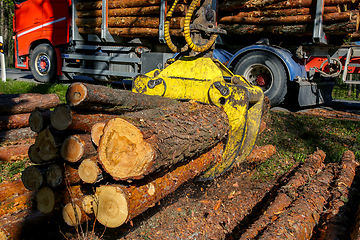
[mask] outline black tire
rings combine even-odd
[[[254,85],[259,86],[263,89],[264,94],[268,97],[271,103],[271,106],[275,106],[280,104],[284,101],[287,90],[287,82],[288,78],[285,67],[279,59],[273,54],[269,52],[261,51],[253,51],[246,54],[240,58],[236,65],[234,69],[234,74],[243,76]]]
[[[30,65],[31,71],[35,79],[40,82],[44,83],[48,83],[56,80],[56,56],[53,47],[48,44],[40,44],[31,52],[30,59]]]

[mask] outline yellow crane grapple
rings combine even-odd
[[[184,34],[187,45],[179,47],[172,43],[169,32],[169,23],[172,16],[172,12],[178,0],[175,1],[167,14],[165,25],[165,39],[170,49],[176,52],[181,52],[180,57],[176,60],[169,60],[172,62],[163,70],[156,69],[144,75],[139,75],[135,77],[133,84],[133,92],[151,95],[157,95],[169,98],[187,100],[193,100],[204,103],[213,104],[223,109],[226,113],[228,117],[230,126],[226,146],[224,150],[222,160],[212,165],[201,177],[202,180],[212,179],[220,175],[225,172],[233,166],[235,162],[242,161],[249,155],[253,148],[259,131],[261,121],[264,98],[264,95],[260,87],[252,86],[247,80],[240,76],[235,75],[220,62],[212,57],[212,51],[217,34],[225,32],[216,27],[213,21],[214,13],[208,0],[204,2],[193,17],[194,10],[199,0],[194,0],[190,5],[185,18],[184,29]],[[194,42],[201,43],[196,45]],[[231,79],[227,82],[225,79]]]

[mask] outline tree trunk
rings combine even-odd
[[[24,113],[22,114],[5,115],[1,115],[0,118],[0,130],[2,130],[27,127],[29,126],[29,119],[30,113]]]
[[[135,7],[108,9],[108,17],[114,17],[133,16],[138,16],[155,15],[159,15],[160,13],[160,6],[147,6],[145,7]],[[77,14],[78,18],[93,17],[102,17],[102,10],[98,10],[78,11]],[[180,12],[183,16],[187,9],[187,6],[183,4],[177,4],[174,11],[174,15],[179,15]]]
[[[109,28],[108,29],[110,33],[110,34],[123,37],[127,37],[131,38],[138,37],[157,37],[159,33],[158,29],[156,28],[138,28],[140,27],[129,28],[123,27],[125,28],[115,28],[111,27]],[[79,28],[79,32],[82,34],[100,34],[101,32],[101,28]],[[170,29],[170,35],[175,36],[182,36],[182,33],[180,29]]]
[[[27,139],[33,139],[36,137],[36,133],[31,130],[30,127],[26,127],[26,128],[13,129],[0,131],[0,143],[11,142],[16,142],[20,140]]]
[[[302,197],[297,198],[291,205],[291,206],[284,211],[278,214],[276,220],[271,222],[269,226],[265,230],[259,239],[273,239],[277,238],[286,239],[310,239],[313,232],[313,228],[317,225],[324,208],[330,195],[329,188],[334,176],[334,165],[328,164],[324,170],[318,174],[302,189],[302,193],[298,194]]]
[[[73,106],[90,110],[110,112],[118,112],[122,113],[125,111],[139,111],[139,110],[156,108],[170,105],[177,104],[177,100],[166,98],[159,96],[153,96],[131,92],[127,90],[113,89],[108,87],[83,83],[74,83],[69,86],[66,95],[67,101]]]
[[[36,109],[37,110],[32,111],[29,117],[29,125],[32,131],[39,133],[50,125],[50,118],[51,112],[50,110],[46,110]]]
[[[51,126],[58,130],[73,130],[85,132],[91,132],[92,125],[98,122],[105,122],[117,116],[112,115],[97,113],[99,114],[92,114],[94,113],[86,114],[78,113],[71,110],[69,106],[63,105],[58,105],[54,110],[51,116]]]
[[[78,162],[82,160],[93,156],[97,154],[97,151],[94,146],[91,139],[91,135],[89,134],[75,134],[77,135],[72,135],[66,138],[63,143],[60,151],[61,155],[66,161],[73,162]]]
[[[171,106],[165,109],[148,110],[136,113],[141,116],[138,118],[127,114],[125,119],[121,118],[112,119],[106,125],[98,147],[99,157],[99,161],[103,168],[108,173],[116,180],[122,180],[132,178],[137,180],[150,173],[168,167],[182,161],[187,161],[188,159],[201,153],[207,149],[211,148],[224,139],[228,132],[228,122],[226,114],[222,109],[215,106],[196,103],[182,103],[184,104]]]
[[[108,17],[108,27],[127,28],[137,27],[148,28],[159,28],[160,19],[157,17]],[[80,18],[76,19],[76,25],[80,28],[90,28],[101,27],[102,20],[101,16],[97,18]],[[184,17],[177,17],[175,18],[171,18],[170,23],[170,29],[179,29],[183,27],[184,21]]]
[[[272,221],[276,216],[277,213],[284,211],[292,202],[298,188],[310,180],[317,172],[323,168],[322,164],[325,158],[325,153],[320,150],[313,154],[308,157],[302,165],[289,180],[287,184],[277,191],[277,195],[271,203],[266,209],[264,213],[248,228],[244,234],[242,234],[240,239],[253,239],[259,237],[258,234],[264,230]]]
[[[154,5],[160,5],[161,1],[159,0],[113,0],[108,2],[108,7],[109,9],[116,8],[121,8],[138,7],[142,7]],[[86,10],[101,9],[102,7],[102,2],[100,1],[95,1],[93,2],[81,2],[76,4],[76,8],[78,11],[81,10]]]
[[[19,94],[14,96],[13,94],[8,95],[8,98],[5,93],[1,96],[0,107],[0,112],[3,113],[17,114],[22,113],[29,113],[33,111],[37,108],[49,109],[56,106],[61,102],[56,94],[45,94],[27,93],[25,94]]]
[[[132,185],[127,186],[117,185],[104,185],[97,188],[95,195],[97,200],[97,204],[94,204],[94,212],[98,221],[105,226],[112,228],[119,226],[142,213],[152,206],[167,195],[174,191],[185,182],[197,176],[208,167],[212,163],[221,159],[222,155],[223,144],[221,143],[211,149],[210,151],[191,161],[162,176],[155,177],[146,184],[140,186]]]
[[[7,162],[21,160],[22,160],[29,156],[28,155],[29,147],[32,145],[30,144],[24,144],[20,145],[13,145],[2,147],[0,147],[0,162]]]

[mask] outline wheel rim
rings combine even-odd
[[[266,94],[266,93],[271,87],[273,83],[273,75],[270,69],[267,67],[261,64],[255,64],[250,66],[245,70],[244,77],[253,85],[261,87],[264,93]]]
[[[43,76],[48,74],[51,66],[50,60],[48,55],[44,53],[42,53],[38,55],[36,59],[36,70],[38,73],[39,74]]]

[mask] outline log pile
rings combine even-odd
[[[34,141],[35,135],[30,126],[31,124],[31,112],[35,111],[37,108],[46,110],[57,106],[60,102],[59,98],[54,94],[44,94],[29,93],[25,94],[0,94],[0,114],[1,112],[0,121],[0,162],[14,161],[28,157],[28,152],[29,148]]]
[[[219,26],[227,31],[229,35],[242,35],[251,34],[264,36],[269,35],[294,36],[300,37],[303,36],[312,36],[315,16],[315,5],[316,1],[286,1],[252,0],[247,1],[241,0],[224,1],[219,4]],[[324,31],[328,36],[335,35],[349,36],[353,35],[354,37],[358,35],[359,21],[359,11],[357,1],[341,0],[330,1],[324,0],[324,6],[323,25]]]
[[[263,36],[273,35],[288,36],[312,36],[315,14],[315,2],[308,0],[281,1],[277,0],[223,0],[219,2],[218,11],[219,17],[218,19],[219,27],[226,30],[229,35],[247,35],[249,34]],[[157,37],[159,24],[160,0],[147,1],[139,0],[135,1],[123,0],[113,0],[108,2],[108,22],[109,32],[114,35],[125,37]],[[358,1],[344,0],[326,0],[324,4],[323,27],[327,36],[335,35],[359,37],[359,16]],[[76,23],[81,34],[100,34],[102,17],[101,16],[101,1],[91,1],[89,2],[81,2],[76,5],[77,12],[77,17]],[[178,4],[174,12],[174,16],[171,20],[171,35],[180,36],[184,21],[184,15],[187,10],[187,4]]]

